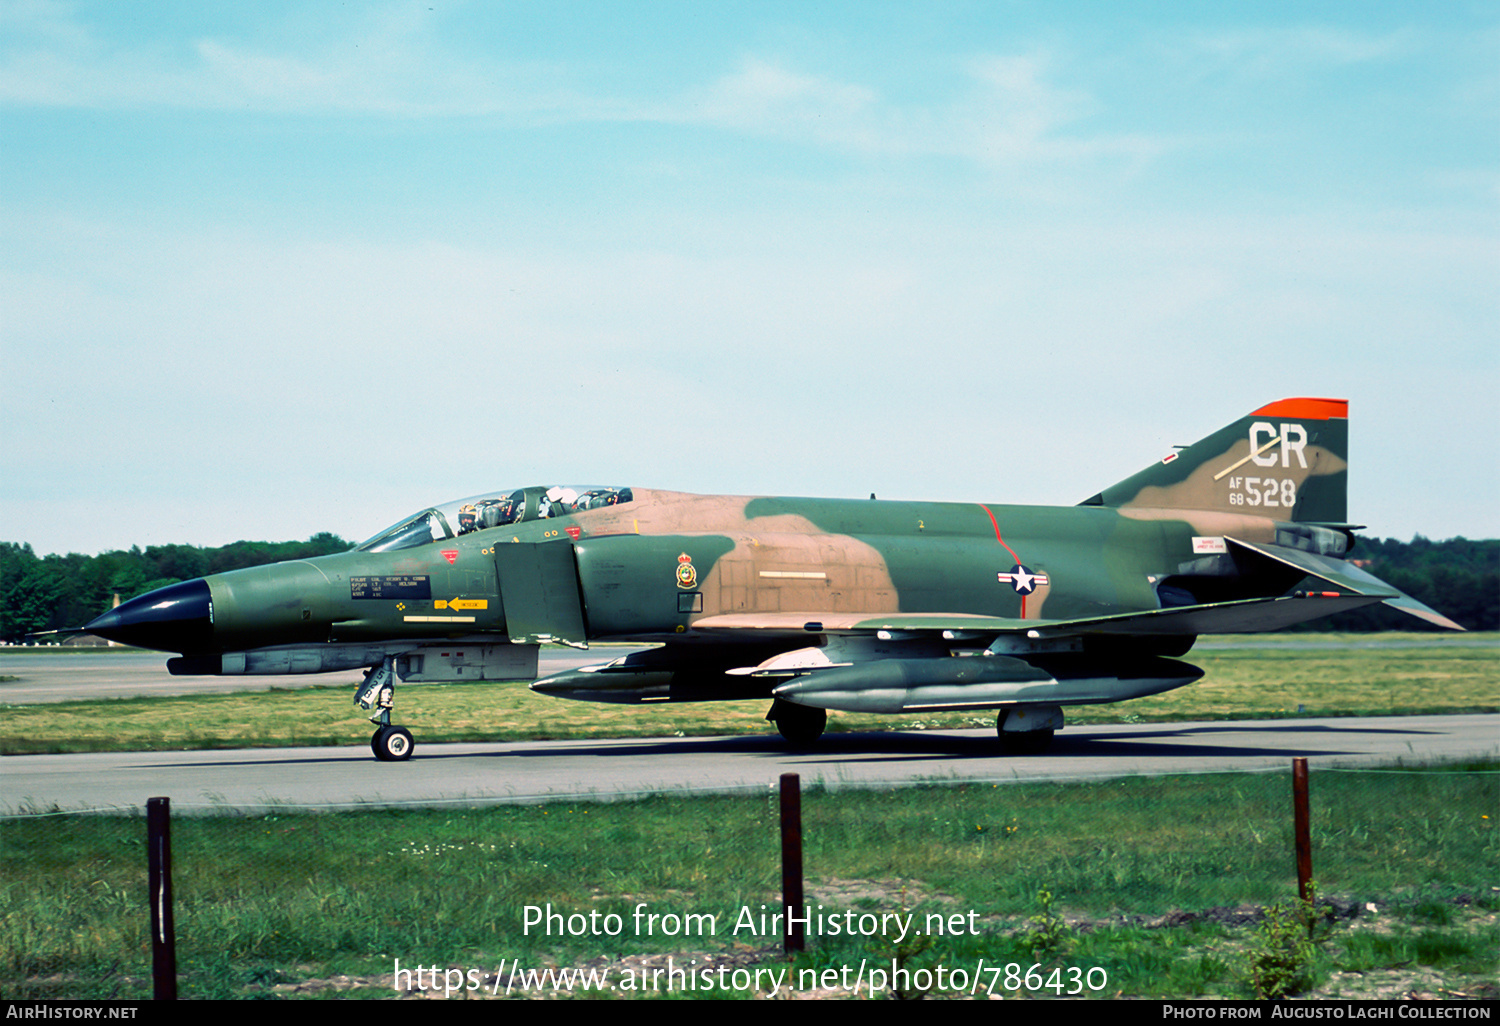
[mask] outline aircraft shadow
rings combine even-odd
[[[1161,729],[1059,734],[1045,753],[1013,756],[1004,752],[993,733],[925,732],[870,732],[826,734],[815,746],[792,748],[776,735],[653,739],[642,742],[622,738],[588,742],[542,741],[529,744],[509,742],[498,750],[450,751],[458,745],[418,745],[413,761],[575,758],[685,757],[698,755],[750,757],[821,764],[832,762],[888,763],[935,760],[998,760],[1020,766],[1045,760],[1214,756],[1224,758],[1360,755],[1359,750],[1338,746],[1338,734],[1431,735],[1435,731],[1416,729],[1353,727],[1345,728],[1323,724],[1243,725],[1228,724],[1180,728],[1164,723]],[[363,746],[323,750],[330,754],[278,759],[211,759],[169,766],[213,765],[218,766],[326,765],[369,760]],[[1191,743],[1192,736],[1237,734],[1279,735],[1287,739],[1287,745]],[[1300,736],[1320,744],[1296,745],[1293,739]]]
[[[1317,746],[1195,744],[1153,739],[1184,738],[1211,731],[1161,731],[1081,736],[1059,734],[1047,751],[1038,755],[1011,755],[1004,752],[994,734],[973,736],[942,732],[874,732],[825,735],[814,747],[792,748],[776,736],[664,739],[622,747],[617,743],[548,743],[546,747],[475,753],[428,752],[429,759],[594,757],[605,758],[710,755],[734,755],[818,764],[833,762],[885,762],[944,760],[1027,762],[1060,758],[1177,757],[1206,756],[1226,757],[1343,755],[1359,753],[1334,744],[1336,731],[1325,728],[1277,728],[1274,732],[1285,734],[1322,733]],[[1425,731],[1382,731],[1386,733],[1430,733]]]

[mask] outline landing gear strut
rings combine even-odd
[[[387,657],[380,666],[367,670],[364,679],[356,692],[354,703],[365,709],[376,708],[376,713],[368,718],[379,727],[371,739],[371,748],[376,758],[382,761],[405,761],[410,759],[415,747],[412,735],[407,729],[391,723],[396,679],[393,657]]]
[[[776,698],[766,717],[768,721],[774,722],[781,736],[790,744],[797,747],[810,746],[818,740],[826,728],[827,710],[798,705]]]

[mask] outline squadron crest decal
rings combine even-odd
[[[678,558],[678,565],[676,573],[677,583],[680,589],[692,589],[697,583],[697,572],[691,561],[691,556],[684,552]]]

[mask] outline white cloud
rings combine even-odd
[[[669,120],[709,122],[724,127],[783,135],[803,134],[839,138],[863,134],[880,101],[876,93],[868,88],[795,71],[752,56],[743,60],[739,68],[700,91],[691,92],[662,115]]]
[[[589,103],[571,95],[554,69],[540,62],[474,63],[445,48],[431,21],[409,5],[370,9],[351,27],[329,25],[319,34],[288,33],[292,41],[261,42],[212,35],[189,38],[149,38],[150,19],[132,39],[102,36],[60,4],[11,3],[0,16],[6,29],[0,49],[0,102],[15,106],[53,106],[107,109],[169,109],[306,114],[357,113],[400,116],[423,115],[534,114]]]
[[[1056,85],[1050,60],[1043,54],[1020,55],[986,54],[946,67],[952,95],[930,104],[905,104],[869,86],[802,72],[759,58],[746,58],[736,71],[654,113],[660,120],[701,123],[735,131],[798,142],[864,157],[947,157],[1002,169],[1026,165],[1095,164],[1103,159],[1133,170],[1162,151],[1166,142],[1138,134],[1118,134],[1086,128],[1083,123],[1102,107],[1086,90]]]
[[[58,7],[28,3],[7,17],[9,43],[0,49],[0,102],[15,106],[55,106],[112,109],[157,108],[316,115],[349,114],[406,117],[497,116],[517,124],[646,122],[715,128],[742,134],[777,138],[862,156],[943,156],[997,165],[1117,158],[1139,162],[1161,147],[1144,137],[1084,131],[1078,123],[1099,106],[1087,92],[1054,84],[1055,73],[1045,55],[984,55],[934,68],[935,81],[949,85],[950,97],[927,104],[904,103],[871,84],[841,80],[754,55],[743,57],[734,69],[705,84],[668,86],[665,96],[601,95],[583,86],[566,65],[468,58],[455,52],[426,19],[377,10],[360,24],[305,45],[298,41],[280,46],[215,36],[163,43],[105,41]]]
[[[1232,68],[1237,75],[1265,78],[1335,67],[1363,64],[1386,60],[1409,51],[1416,42],[1410,31],[1399,31],[1378,35],[1322,26],[1295,27],[1240,29],[1215,33],[1198,33],[1189,38],[1191,48],[1207,56],[1222,67]]]

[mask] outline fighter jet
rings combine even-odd
[[[1203,673],[1182,660],[1200,634],[1271,631],[1382,601],[1446,629],[1460,626],[1348,561],[1357,526],[1346,521],[1347,402],[1297,397],[1271,403],[1073,506],[695,495],[634,487],[536,486],[490,493],[427,508],[403,518],[346,553],[210,575],[139,595],[82,628],[120,643],[179,653],[166,664],[173,674],[287,674],[366,669],[354,699],[378,726],[371,747],[381,760],[405,761],[415,749],[411,732],[391,720],[397,683],[527,679],[543,695],[615,703],[769,699],[768,718],[793,745],[811,745],[825,730],[827,710],[894,713],[996,709],[999,739],[1009,751],[1040,751],[1064,723],[1063,707],[1125,700],[1185,686]],[[651,646],[619,659],[536,679],[541,644],[586,647],[602,640]]]

